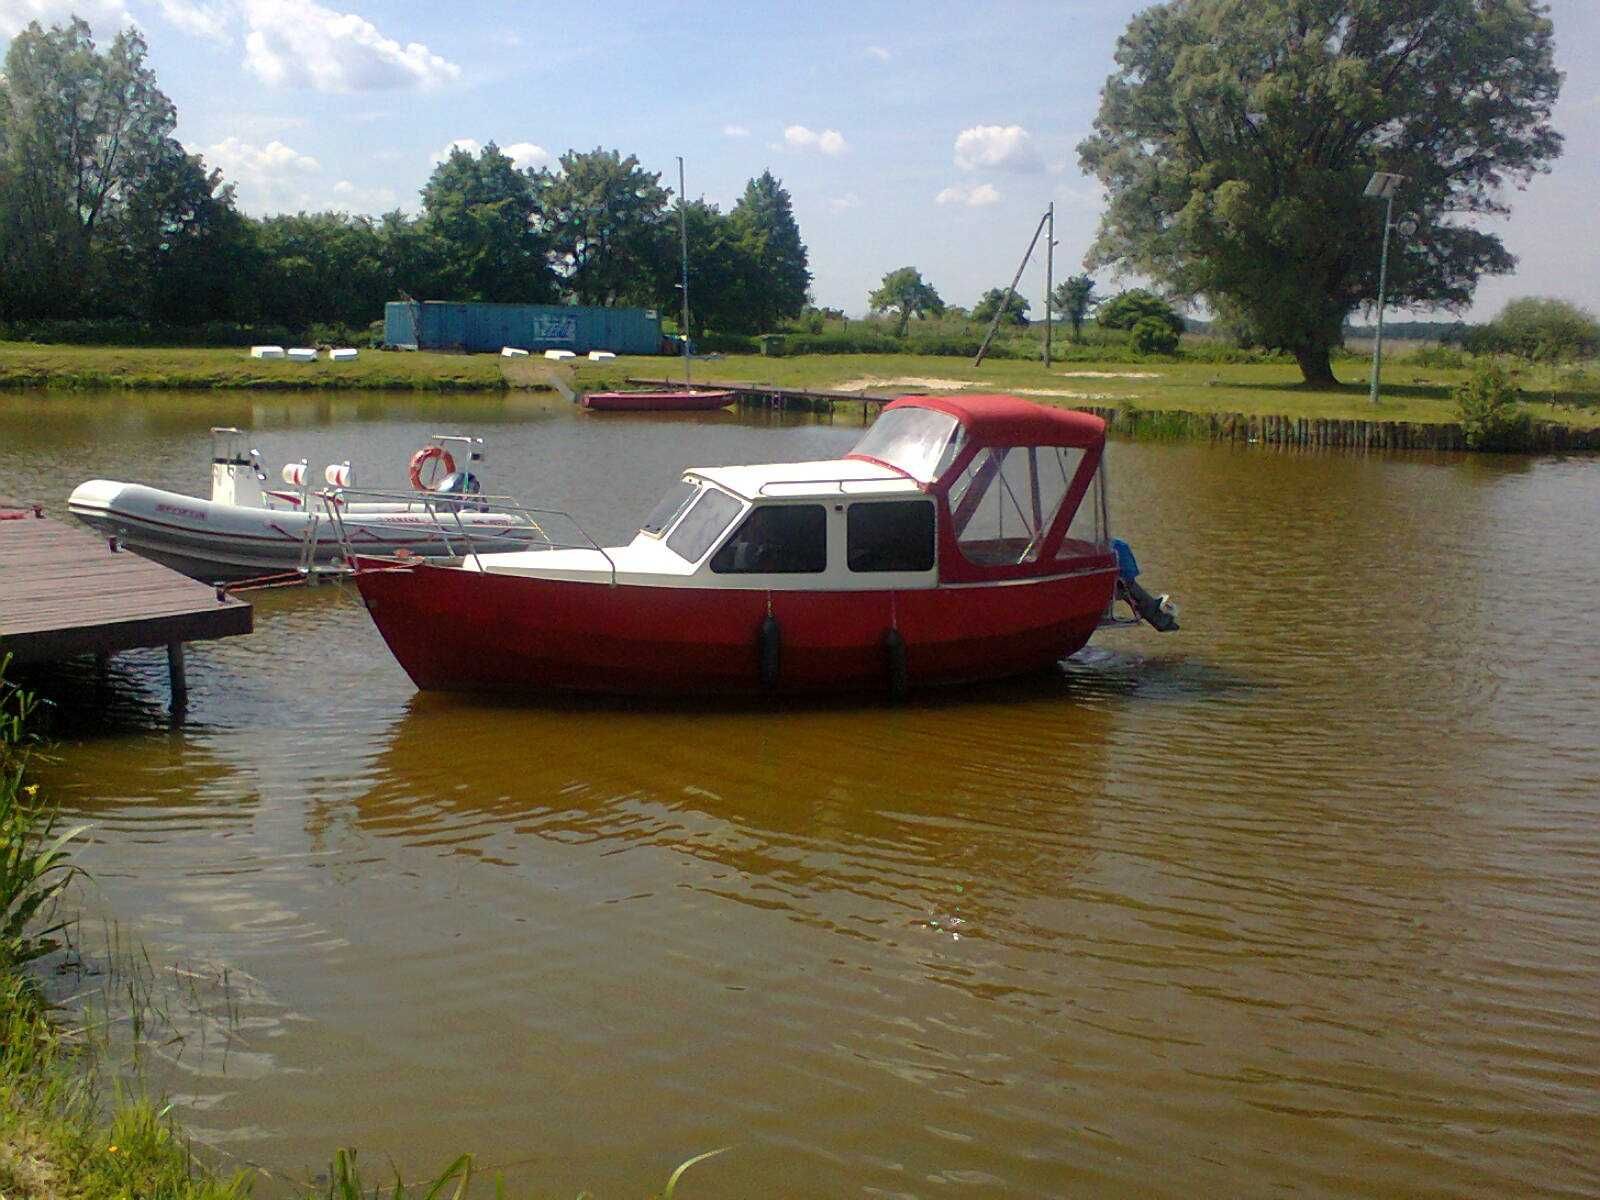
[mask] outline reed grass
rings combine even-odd
[[[199,1161],[168,1106],[159,1105],[137,1086],[140,1049],[155,1030],[176,1028],[157,986],[158,971],[143,948],[127,945],[117,927],[107,929],[110,965],[99,995],[105,1009],[70,1028],[61,1025],[62,1010],[49,1007],[32,967],[57,950],[72,923],[59,915],[63,891],[81,873],[71,860],[71,844],[84,828],[61,829],[57,812],[28,780],[27,765],[36,742],[29,725],[37,710],[36,697],[6,681],[7,660],[0,657],[0,1200],[247,1200],[256,1177],[250,1171],[223,1172]],[[427,1184],[408,1186],[397,1176],[389,1187],[364,1183],[353,1150],[335,1152],[325,1193],[302,1189],[309,1200],[467,1200],[474,1177],[474,1157],[463,1153]],[[133,1084],[119,1078],[107,1100],[96,1080],[110,1046],[113,993],[127,1020],[134,1057]],[[724,1151],[715,1150],[689,1158],[672,1172],[660,1197],[673,1200],[686,1170]],[[231,1023],[239,1022],[226,970],[219,979]],[[505,1197],[504,1179],[494,1179],[495,1200]]]

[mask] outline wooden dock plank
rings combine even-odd
[[[0,511],[30,511],[21,520],[0,520],[0,654],[10,653],[17,662],[48,661],[78,653],[109,652],[143,646],[161,646],[248,633],[254,627],[251,605],[232,598],[219,599],[216,590],[130,552],[114,552],[100,535],[31,514],[31,507],[0,499]]]

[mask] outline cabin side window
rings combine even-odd
[[[739,501],[725,493],[710,487],[704,489],[667,537],[667,547],[690,563],[697,563],[727,528],[742,507]]]
[[[1079,506],[1072,518],[1065,536],[1057,552],[1057,559],[1065,559],[1103,551],[1108,541],[1106,480],[1104,462],[1102,458]]]
[[[935,561],[935,510],[932,500],[918,499],[905,501],[861,502],[850,505],[847,511],[847,565],[852,572],[924,572],[932,569]]]
[[[640,528],[642,533],[659,537],[689,505],[698,491],[698,486],[686,480],[681,480],[670,488],[653,509]]]
[[[721,574],[780,574],[821,573],[827,567],[826,512],[825,506],[810,504],[761,505],[751,510],[742,523],[711,559],[711,571]]]
[[[988,449],[976,455],[951,487],[949,501],[953,527],[959,547],[968,561],[985,565],[1011,565],[1035,561],[1083,459],[1083,449],[1060,447],[1014,447]]]

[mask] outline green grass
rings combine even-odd
[[[333,363],[324,359],[306,364],[251,359],[247,350],[236,348],[152,348],[52,345],[0,341],[0,388],[273,389],[497,390],[506,387],[498,356],[392,352],[365,349],[354,363]]]
[[[946,381],[925,387],[1016,392],[1043,402],[1067,406],[1134,407],[1147,411],[1176,411],[1273,416],[1455,423],[1459,418],[1450,392],[1470,374],[1468,368],[1427,366],[1399,359],[1385,363],[1381,400],[1376,407],[1369,402],[1365,361],[1346,359],[1335,365],[1341,385],[1331,389],[1307,388],[1293,363],[1216,364],[1154,358],[1140,362],[1058,362],[1047,371],[1040,363],[1015,360],[990,361],[975,369],[966,358],[897,355],[849,355],[782,358],[742,355],[694,363],[694,381],[757,384],[806,389],[833,390],[870,381],[869,390],[889,393],[919,385],[896,381]],[[1600,371],[1579,368],[1523,367],[1516,380],[1532,418],[1586,428],[1600,426]],[[609,386],[629,377],[681,379],[682,365],[662,358],[624,358],[610,364],[577,368],[578,381],[585,386]]]
[[[189,1141],[165,1107],[119,1086],[106,1104],[94,1081],[105,1047],[63,1029],[27,967],[55,947],[51,937],[62,928],[53,918],[62,887],[71,874],[69,835],[57,831],[55,812],[27,779],[33,697],[5,682],[6,658],[0,655],[0,1200],[247,1200],[255,1181],[251,1172],[220,1173],[196,1160]],[[334,1154],[325,1200],[466,1200],[473,1180],[473,1157],[462,1154],[431,1182],[409,1187],[397,1178],[386,1188],[364,1183],[353,1152],[341,1149]],[[673,1200],[685,1171],[725,1151],[718,1149],[686,1159],[670,1176],[660,1196]],[[495,1200],[505,1197],[503,1179],[492,1181]]]
[[[965,357],[886,354],[773,357],[734,355],[693,363],[695,380],[830,390],[863,385],[873,390],[1006,390],[1064,406],[1135,407],[1140,410],[1445,423],[1459,420],[1450,392],[1469,375],[1469,365],[1429,365],[1401,352],[1386,363],[1380,404],[1368,402],[1366,361],[1348,355],[1335,364],[1340,386],[1322,389],[1303,386],[1291,362],[1217,364],[1179,357],[1129,361],[1056,362],[1049,371],[1033,360],[991,360],[975,369]],[[540,359],[502,360],[498,356],[364,351],[357,362],[301,364],[252,360],[242,349],[154,349],[0,343],[0,388],[279,389],[360,389],[458,391],[546,388],[549,365]],[[1533,420],[1589,428],[1600,427],[1600,369],[1591,364],[1573,367],[1517,366],[1513,375]],[[571,369],[579,387],[615,387],[631,377],[681,379],[682,362],[666,357],[627,357],[602,365],[583,364]]]

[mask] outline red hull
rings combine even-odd
[[[647,391],[586,393],[581,400],[581,406],[599,411],[707,411],[724,408],[734,400],[734,393],[730,391]]]
[[[490,574],[425,564],[396,568],[379,560],[358,560],[356,582],[378,629],[415,684],[423,690],[568,691],[634,695],[740,694],[762,692],[759,634],[770,603],[781,637],[775,691],[787,693],[888,690],[890,683],[889,631],[896,628],[904,642],[906,683],[915,686],[997,678],[1042,670],[1084,646],[1112,597],[1116,568],[1011,584],[887,592],[811,592],[655,587],[572,582]]]

